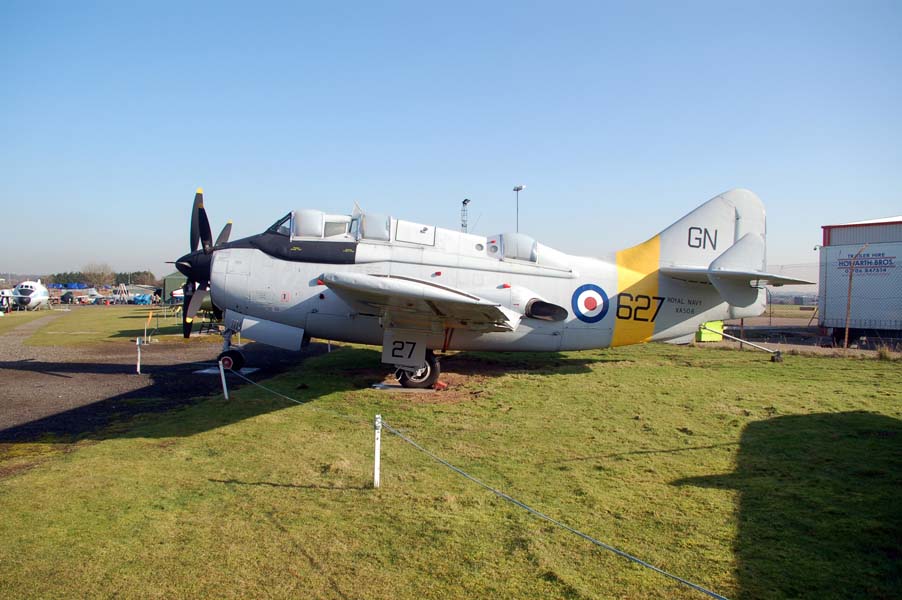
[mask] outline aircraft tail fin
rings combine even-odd
[[[661,267],[685,266],[690,267],[708,267],[723,256],[725,262],[734,267],[741,265],[746,270],[762,271],[766,263],[766,238],[765,209],[760,199],[750,191],[742,189],[734,189],[719,195],[703,204],[660,233]]]
[[[673,279],[713,285],[725,302],[736,308],[734,316],[747,316],[746,312],[758,314],[763,310],[763,292],[760,288],[765,282],[774,285],[811,283],[807,281],[788,278],[766,272],[766,230],[764,206],[759,198],[749,190],[735,189],[719,195],[703,204],[651,239],[635,247],[617,253],[619,289],[627,289],[645,279],[655,271]]]

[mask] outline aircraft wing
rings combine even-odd
[[[434,329],[457,328],[481,331],[512,331],[518,326],[521,315],[498,304],[461,290],[444,286],[432,282],[402,276],[337,272],[322,274],[321,281],[339,297],[364,313],[375,314],[387,319],[397,326]]]

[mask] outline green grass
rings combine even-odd
[[[802,310],[803,306],[795,305],[769,304],[766,310],[761,316],[766,317],[770,316],[784,318],[810,319],[814,316],[813,324],[817,324],[817,318],[814,311],[810,310]]]
[[[243,388],[229,400],[205,398],[180,410],[146,416],[75,439],[4,445],[8,475],[0,481],[0,587],[7,597],[432,598],[702,598],[698,594],[534,518],[445,469],[390,434],[383,435],[383,488],[372,490],[372,417],[377,413],[436,453],[539,510],[668,570],[733,598],[897,598],[902,511],[899,507],[902,372],[897,361],[789,356],[779,365],[756,353],[652,345],[612,350],[550,355],[462,354],[444,361],[452,389],[436,394],[396,394],[360,389],[383,373],[376,350],[346,347],[265,383],[305,404],[293,405],[256,388]],[[333,411],[358,420],[350,422],[323,411]]]
[[[158,307],[127,305],[74,307],[71,312],[47,324],[30,337],[26,343],[30,345],[43,345],[70,346],[96,342],[126,342],[144,335],[148,314],[152,310],[154,314],[146,331],[160,339],[175,339],[181,336],[181,317],[163,317],[162,309]],[[191,339],[205,339],[199,336]]]
[[[4,334],[18,326],[31,321],[54,314],[49,311],[40,310],[38,311],[18,311],[7,313],[0,317],[0,335]]]

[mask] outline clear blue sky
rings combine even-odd
[[[0,272],[52,272],[78,269],[89,261],[109,262],[116,270],[169,271],[166,264],[187,250],[189,210],[195,188],[203,185],[214,230],[233,218],[233,238],[258,232],[292,208],[313,207],[348,213],[356,200],[366,209],[456,228],[461,198],[472,198],[471,217],[481,234],[513,229],[515,184],[522,183],[520,229],[564,251],[595,256],[640,242],[715,194],[735,186],[759,193],[768,208],[770,263],[815,262],[820,225],[902,214],[902,2],[816,2],[444,3],[335,3],[63,2],[5,1],[0,10]]]

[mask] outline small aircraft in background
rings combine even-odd
[[[335,215],[316,210],[293,210],[260,234],[229,242],[230,221],[214,243],[200,188],[193,203],[188,253],[174,263],[186,277],[183,318],[184,336],[190,336],[192,319],[209,294],[225,325],[223,352],[219,356],[227,368],[240,369],[245,358],[230,342],[236,331],[255,341],[298,351],[312,337],[382,346],[382,361],[393,366],[402,386],[430,387],[441,372],[435,351],[460,350],[500,351],[557,351],[590,349],[658,341],[690,340],[703,322],[760,315],[766,308],[765,285],[811,283],[765,272],[765,212],[762,202],[750,191],[738,189],[720,194],[640,245],[596,258],[567,255],[518,232],[481,236],[356,210],[351,215]]]
[[[0,289],[0,313],[5,313],[11,310],[15,302],[13,299],[13,289]]]
[[[16,305],[26,310],[36,310],[43,307],[50,308],[50,295],[48,289],[44,286],[40,280],[35,281],[27,281],[19,283],[13,290],[12,298]]]

